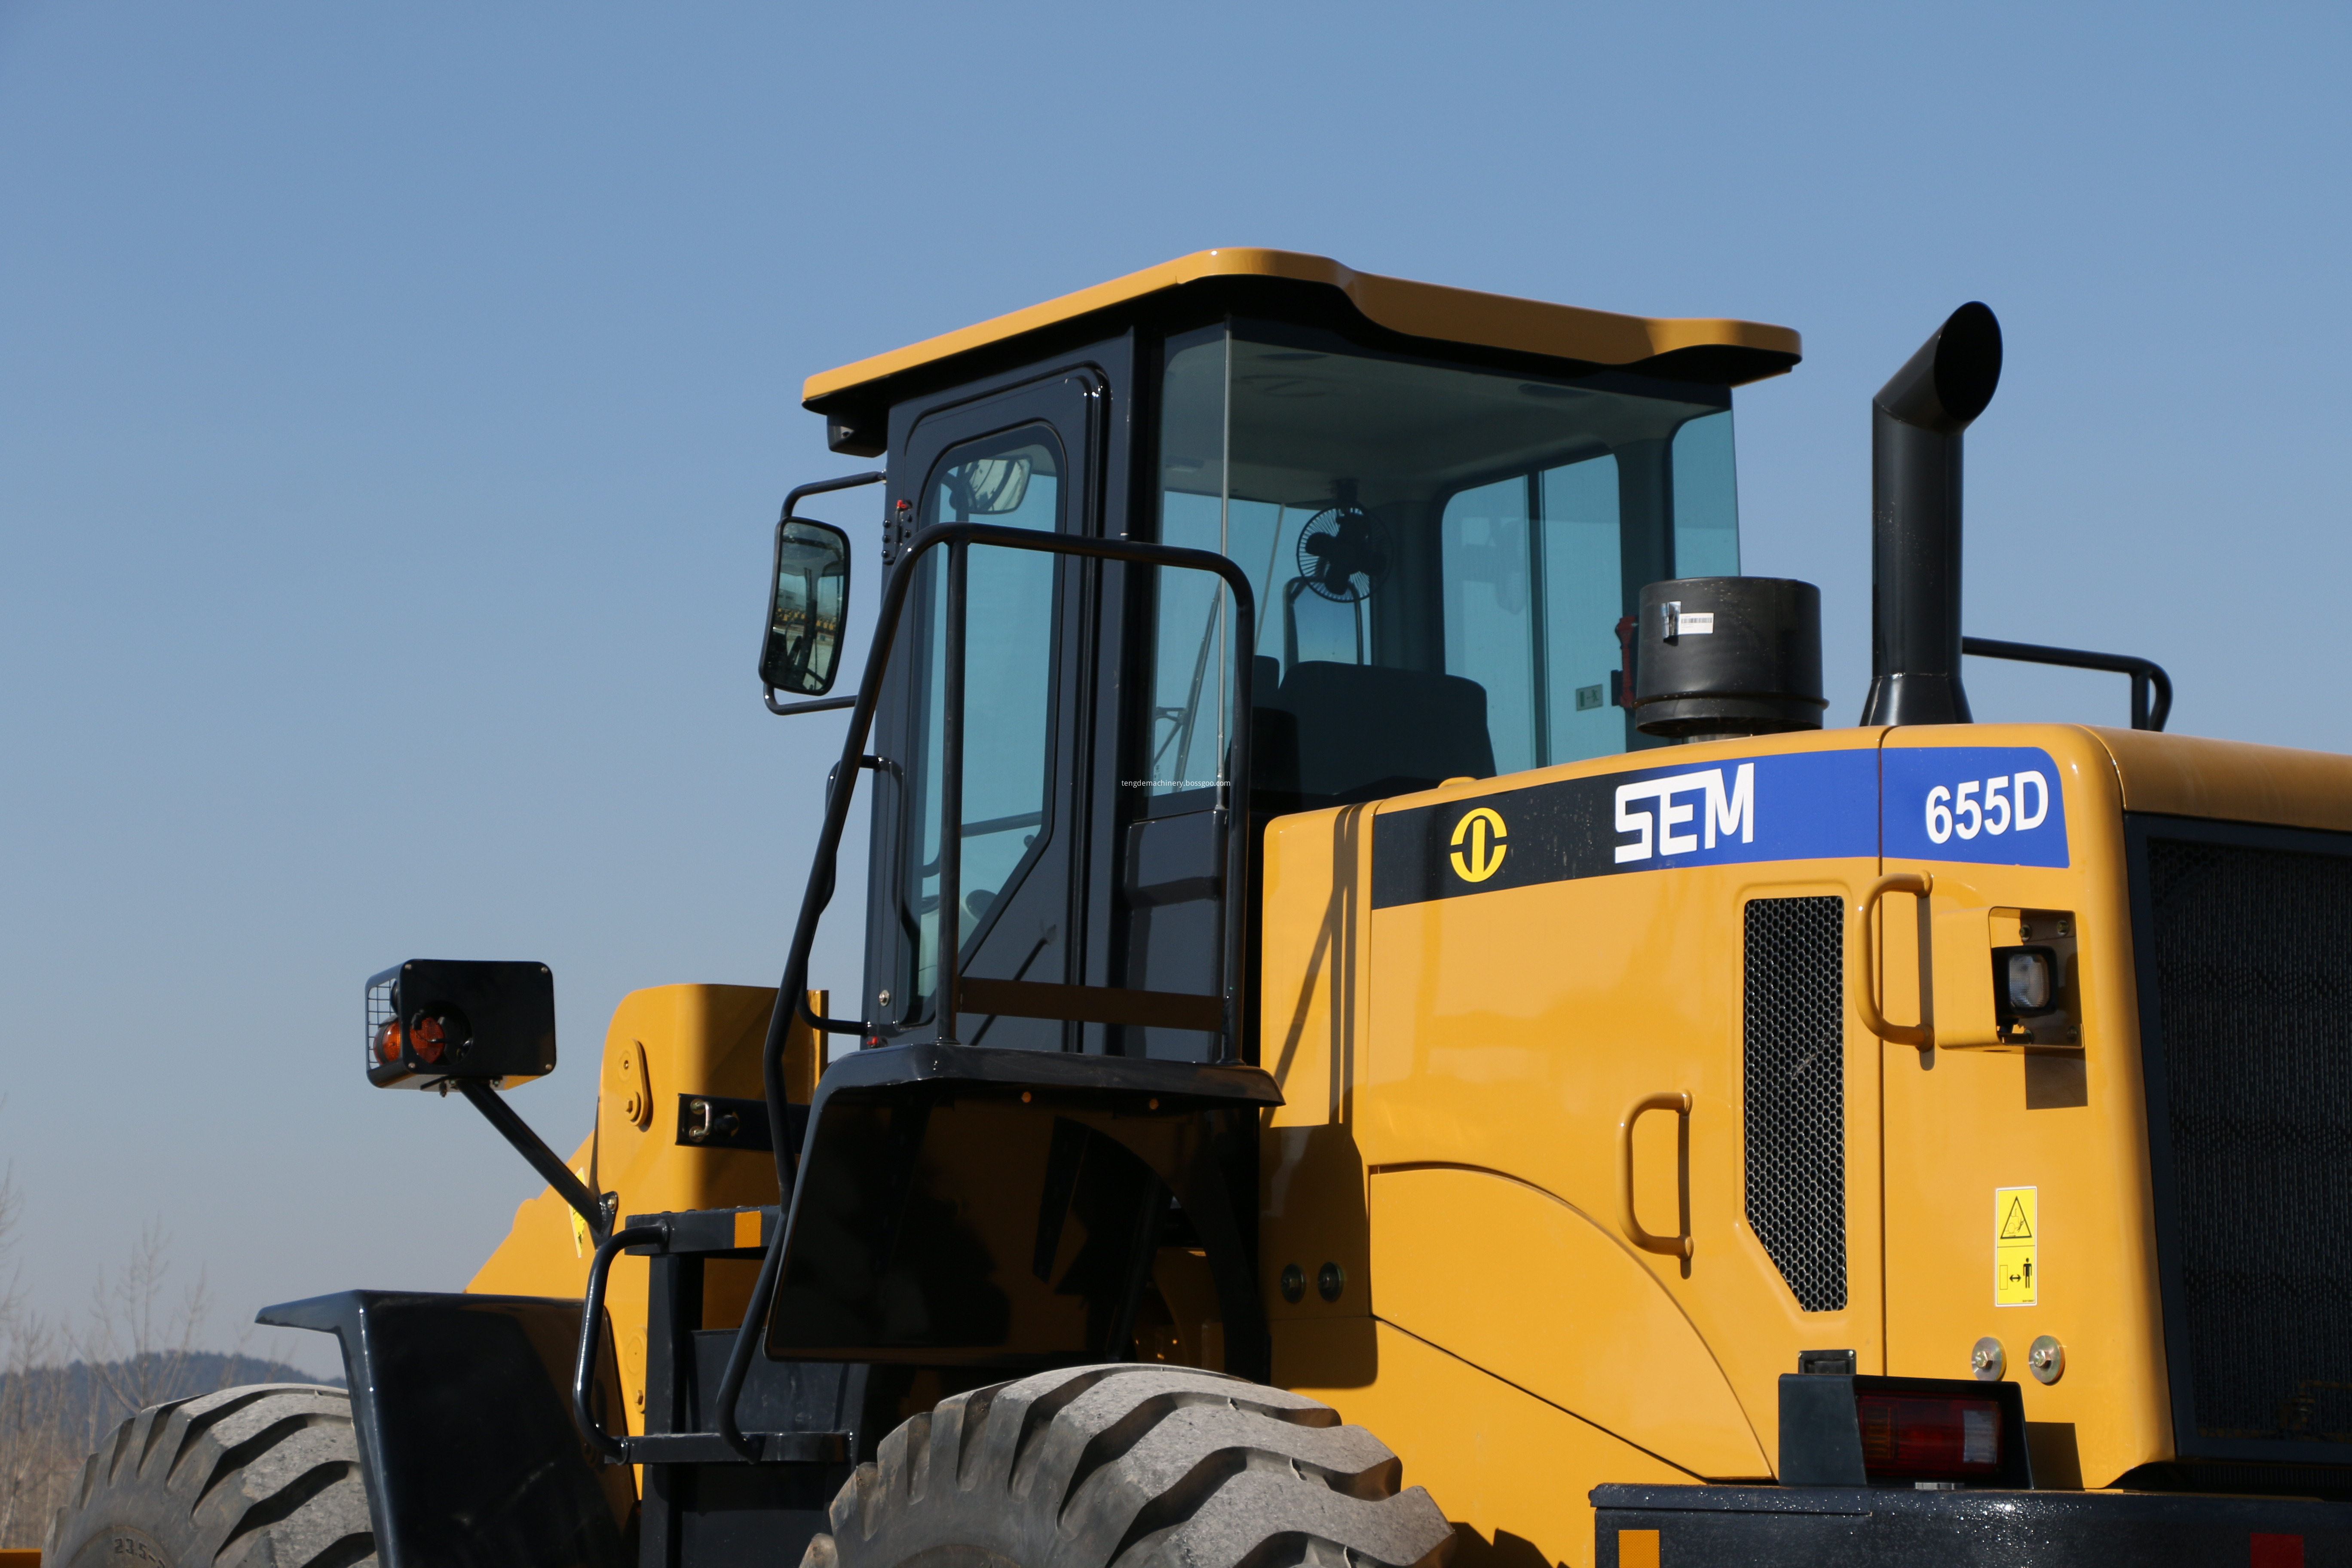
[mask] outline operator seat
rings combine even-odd
[[[1490,777],[1496,772],[1483,685],[1463,677],[1420,670],[1325,661],[1302,661],[1284,677],[1272,706],[1291,716],[1296,729],[1297,791],[1309,801],[1360,802],[1433,786],[1449,777]]]

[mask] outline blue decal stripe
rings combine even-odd
[[[2063,868],[2071,864],[2061,770],[2046,750],[2030,747],[1954,747],[1927,749],[1887,748],[1883,756],[1882,841],[1886,858]]]

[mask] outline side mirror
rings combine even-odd
[[[551,970],[538,963],[412,960],[371,977],[366,987],[367,1073],[375,1087],[436,1088],[455,1080],[478,1080],[499,1087],[551,1072],[556,1065],[554,999]]]
[[[772,597],[759,667],[761,678],[771,692],[803,698],[821,697],[830,690],[835,679],[845,632],[849,585],[848,539],[842,530],[824,523],[786,517],[776,528]]]

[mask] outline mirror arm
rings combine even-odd
[[[763,699],[769,711],[779,717],[818,711],[842,710],[854,707],[858,700],[855,695],[822,699],[794,703],[780,704],[776,700],[775,688],[763,685]]]
[[[607,1237],[610,1217],[604,1205],[489,1085],[476,1079],[456,1079],[456,1087],[584,1222],[591,1235],[601,1247]]]
[[[779,519],[780,523],[794,521],[793,512],[799,502],[806,497],[885,481],[887,475],[884,471],[868,471],[845,477],[811,482],[796,488],[789,492]]]

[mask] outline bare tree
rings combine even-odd
[[[189,1397],[230,1384],[244,1367],[245,1335],[229,1355],[210,1354],[196,1348],[211,1306],[204,1274],[176,1293],[170,1289],[169,1237],[159,1221],[147,1224],[123,1268],[110,1276],[101,1270],[83,1319],[59,1326],[45,1322],[29,1310],[12,1247],[21,1203],[9,1173],[0,1169],[0,1548],[37,1547],[56,1510],[64,1503],[83,1459],[119,1422],[150,1405]]]
[[[128,1262],[110,1282],[102,1270],[94,1288],[88,1317],[74,1337],[79,1355],[101,1398],[92,1400],[94,1422],[101,1430],[151,1405],[210,1391],[210,1386],[192,1386],[192,1363],[198,1353],[197,1338],[211,1311],[209,1291],[204,1271],[172,1301],[167,1289],[169,1237],[159,1218],[147,1222]],[[208,1382],[216,1387],[226,1368]]]
[[[37,1546],[51,1513],[59,1503],[87,1446],[68,1415],[68,1380],[54,1363],[56,1335],[26,1308],[20,1267],[12,1258],[21,1203],[10,1172],[0,1171],[0,1267],[6,1267],[5,1286],[0,1289],[0,1547]]]

